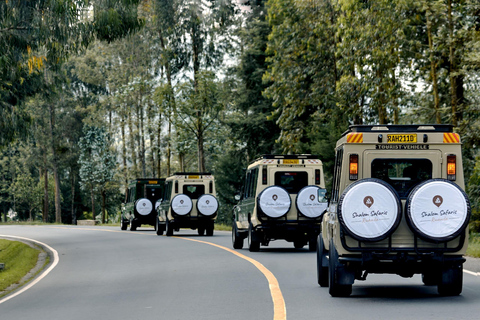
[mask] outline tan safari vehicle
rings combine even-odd
[[[219,206],[216,196],[214,176],[210,173],[183,172],[179,172],[166,179],[164,195],[158,208],[158,223],[157,234],[161,236],[165,230],[167,236],[172,236],[174,231],[179,231],[180,228],[186,228],[197,229],[199,235],[203,235],[212,236],[214,232],[214,224]]]
[[[332,192],[328,212],[323,216],[322,232],[318,238],[317,253],[317,275],[319,286],[328,287],[331,296],[350,296],[354,280],[365,280],[369,273],[388,273],[408,277],[421,273],[424,285],[436,285],[440,295],[459,295],[462,290],[463,257],[467,247],[467,226],[471,213],[470,204],[464,189],[461,144],[459,135],[453,132],[450,125],[367,125],[350,127],[337,143]]]
[[[234,207],[232,233],[232,242],[235,249],[243,249],[244,239],[248,237],[248,250],[253,251],[258,251],[261,245],[268,246],[270,240],[283,239],[293,243],[295,248],[303,248],[308,242],[310,251],[315,251],[317,238],[320,231],[321,216],[326,211],[328,204],[324,194],[326,194],[322,163],[318,156],[310,155],[265,155],[248,166],[244,185],[241,195],[237,195],[238,204]]]

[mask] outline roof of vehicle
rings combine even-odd
[[[426,124],[420,125],[415,125],[351,125],[347,131],[342,134],[342,137],[349,133],[354,132],[360,132],[365,133],[372,132],[370,133],[389,132],[427,132],[431,133],[436,132],[453,132],[453,126],[446,124]]]

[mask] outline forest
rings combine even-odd
[[[247,164],[262,154],[318,154],[323,161],[327,182],[330,186],[335,143],[351,124],[451,124],[462,138],[466,188],[474,210],[472,227],[480,231],[480,0],[50,0],[8,0],[0,2],[0,221],[39,221],[75,224],[78,219],[98,219],[103,223],[118,222],[128,180],[145,177],[167,177],[178,171],[214,172],[221,209],[217,222],[230,224],[234,196],[240,188]]]

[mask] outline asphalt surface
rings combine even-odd
[[[0,320],[118,319],[274,319],[274,307],[270,282],[258,266],[232,252],[230,232],[216,232],[213,237],[199,237],[194,230],[183,230],[174,237],[157,236],[152,229],[140,228],[137,232],[125,231],[110,227],[44,226],[0,226],[0,235],[20,236],[41,241],[58,251],[59,261],[47,276],[24,292],[0,304]],[[350,298],[331,298],[327,288],[320,288],[316,282],[316,254],[305,249],[295,250],[292,244],[284,241],[274,241],[267,247],[261,247],[261,252],[251,253],[245,248],[236,252],[261,264],[278,282],[286,308],[286,319],[332,318],[337,319],[477,319],[480,314],[480,264],[478,259],[467,259],[465,267],[463,293],[457,297],[439,297],[435,287],[424,286],[419,275],[407,279],[392,275],[369,275],[366,281],[356,281]]]

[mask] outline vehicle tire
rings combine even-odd
[[[355,182],[349,185],[345,190],[340,197],[338,205],[338,218],[343,228],[350,236],[359,241],[366,241],[371,242],[380,241],[391,235],[396,229],[400,223],[402,213],[401,204],[397,192],[389,184],[382,180],[374,178],[366,178]]]
[[[130,231],[136,231],[137,227],[137,223],[133,220],[131,220],[130,223]]]
[[[157,219],[159,218],[157,218],[156,234],[160,236],[163,235],[164,231],[163,225],[159,223],[161,222]]]
[[[302,249],[304,247],[305,243],[303,240],[304,239],[300,239],[298,240],[294,240],[294,247],[297,249]]]
[[[330,241],[329,260],[329,266],[328,270],[329,274],[329,292],[332,297],[347,297],[351,295],[352,289],[352,285],[342,285],[338,283],[338,279],[342,277],[341,273],[342,271],[340,265],[339,258],[336,250],[333,244],[333,240]]]
[[[173,236],[174,227],[171,222],[167,219],[166,222],[166,236]]]
[[[244,240],[243,238],[239,236],[237,227],[235,221],[233,221],[232,230],[232,244],[234,249],[241,249],[243,248]]]
[[[206,236],[213,236],[214,232],[214,223],[212,220],[211,223],[208,224],[205,231],[206,231]]]
[[[455,296],[460,295],[462,291],[463,281],[463,266],[461,263],[460,265],[456,265],[444,268],[442,271],[438,285],[437,289],[439,294],[443,296]]]
[[[318,236],[316,249],[317,253],[317,278],[318,284],[322,287],[328,287],[329,285],[329,273],[328,275],[329,270],[328,266],[324,266],[322,262],[326,259],[327,252],[326,252],[322,236],[322,234]]]
[[[250,221],[249,225],[248,234],[248,247],[250,252],[258,252],[260,248],[260,242],[257,238],[257,232],[254,230],[252,225]]]
[[[127,230],[128,224],[122,217],[120,223],[121,230]]]
[[[202,227],[198,227],[197,231],[199,236],[204,236],[205,232],[205,227],[201,226]]]
[[[453,239],[464,233],[470,219],[471,211],[470,203],[467,195],[459,186],[449,180],[441,179],[430,179],[419,184],[409,194],[405,204],[406,212],[405,217],[408,225],[413,232],[424,240],[436,242],[445,242]]]
[[[311,252],[312,252],[316,251],[317,247],[317,238],[315,237],[311,237],[309,240],[308,245],[310,253]]]

